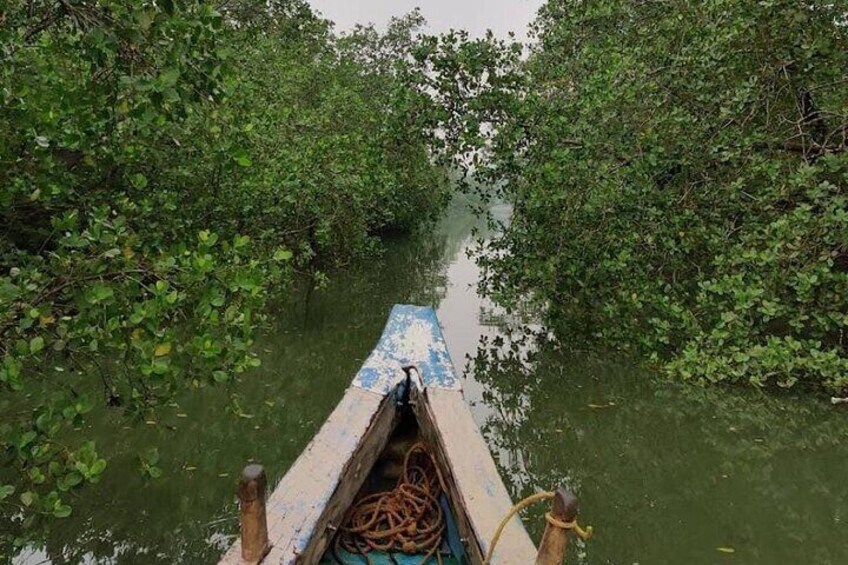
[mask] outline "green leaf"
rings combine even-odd
[[[45,344],[44,339],[40,336],[36,336],[30,340],[29,345],[29,349],[31,354],[35,354],[43,350]]]
[[[65,485],[70,488],[72,488],[78,485],[82,482],[83,478],[81,474],[77,472],[72,472],[65,476]]]
[[[242,167],[248,167],[253,163],[246,151],[242,150],[238,150],[234,152],[233,156],[237,164]]]
[[[282,261],[286,261],[290,260],[293,256],[293,254],[290,250],[281,248],[275,252],[273,256],[274,260],[282,262]]]
[[[175,86],[177,82],[180,77],[180,70],[177,68],[171,68],[163,72],[160,76],[163,85],[167,87],[171,87]]]
[[[78,400],[74,405],[75,411],[79,414],[85,414],[91,411],[94,407],[95,403],[89,395],[81,395]]]
[[[36,500],[37,496],[34,492],[30,491],[24,491],[20,496],[20,500],[23,505],[27,507],[31,506],[35,500]]]
[[[154,465],[159,462],[160,456],[158,449],[154,447],[147,449],[142,457],[143,461],[147,464]]]
[[[89,301],[94,304],[110,301],[114,298],[115,293],[112,288],[103,284],[95,284],[89,292]]]
[[[37,437],[37,433],[33,431],[29,431],[22,434],[17,446],[21,449],[31,444]]]
[[[136,188],[141,189],[145,188],[148,184],[147,178],[141,173],[137,173],[132,176],[131,183]]]
[[[57,502],[57,504],[53,510],[53,516],[57,518],[65,518],[71,515],[73,509],[69,505]]]
[[[104,459],[98,459],[93,463],[89,469],[89,474],[93,477],[100,475],[104,471],[107,466],[107,461]]]
[[[15,487],[12,485],[0,485],[0,502],[6,498],[7,498],[15,492]]]

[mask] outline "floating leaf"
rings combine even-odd
[[[154,350],[154,356],[159,357],[169,355],[172,349],[172,344],[167,342],[157,345]]]

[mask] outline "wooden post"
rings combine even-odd
[[[242,563],[249,564],[259,564],[270,549],[267,526],[266,511],[266,499],[267,483],[266,476],[263,466],[254,464],[246,466],[242,472],[238,487],[238,496],[240,503],[241,551]]]
[[[536,565],[560,565],[564,559],[569,531],[547,522],[537,554]],[[551,510],[551,517],[562,522],[572,522],[576,520],[578,507],[576,495],[561,488],[556,491]]]

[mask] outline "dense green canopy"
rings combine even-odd
[[[513,217],[483,256],[486,289],[502,305],[539,311],[558,344],[589,341],[640,352],[650,363],[681,379],[844,392],[848,385],[848,11],[845,0],[689,1],[549,0],[538,13],[531,47],[455,31],[438,38],[415,35],[423,22],[418,12],[393,20],[384,34],[365,26],[341,37],[302,0],[8,0],[0,9],[0,542],[0,560],[50,520],[71,514],[70,493],[98,480],[108,465],[81,429],[86,412],[110,409],[141,418],[183,389],[230,382],[258,362],[251,348],[268,300],[286,290],[298,270],[321,280],[321,269],[379,252],[378,237],[392,231],[411,231],[443,210],[448,192],[444,165],[459,169],[479,187],[513,204]],[[141,457],[142,472],[158,476],[155,458]]]
[[[488,260],[487,288],[506,305],[536,304],[562,343],[583,339],[641,351],[676,376],[701,382],[725,381],[788,387],[798,384],[837,391],[848,386],[848,129],[848,6],[845,2],[774,0],[759,2],[711,1],[633,2],[629,0],[549,0],[534,25],[536,43],[523,63],[505,45],[491,52],[446,38],[422,56],[425,68],[497,69],[480,74],[476,83],[450,69],[439,84],[449,107],[460,108],[443,124],[452,143],[445,155],[465,155],[470,171],[501,187],[501,194],[514,204],[514,217]]]
[[[43,516],[66,517],[72,510],[68,491],[96,481],[107,465],[93,444],[67,434],[91,410],[117,409],[140,416],[184,388],[229,381],[258,362],[250,348],[267,299],[283,292],[297,269],[319,275],[317,269],[377,251],[375,237],[389,230],[409,230],[440,212],[446,200],[446,176],[432,164],[419,121],[429,100],[399,72],[422,21],[417,13],[393,21],[384,35],[364,27],[339,40],[302,0],[241,0],[222,3],[184,0],[11,0],[0,8],[0,440],[0,504],[5,544],[39,524]],[[143,471],[157,476],[156,464],[144,460]]]

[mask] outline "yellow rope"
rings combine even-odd
[[[515,514],[527,507],[538,502],[553,499],[556,493],[548,491],[534,494],[527,497],[515,504],[501,520],[490,543],[483,565],[489,565],[496,546],[503,531],[506,525]],[[593,533],[593,529],[590,525],[584,530],[578,525],[576,520],[570,522],[566,522],[556,519],[549,511],[545,516],[546,521],[553,526],[568,530],[574,530],[579,537],[584,540],[588,539]]]
[[[550,511],[545,514],[545,520],[550,524],[559,528],[569,530],[573,530],[581,539],[586,540],[592,536],[593,532],[592,526],[587,526],[585,530],[579,526],[576,520],[568,522],[559,520],[552,515]]]

